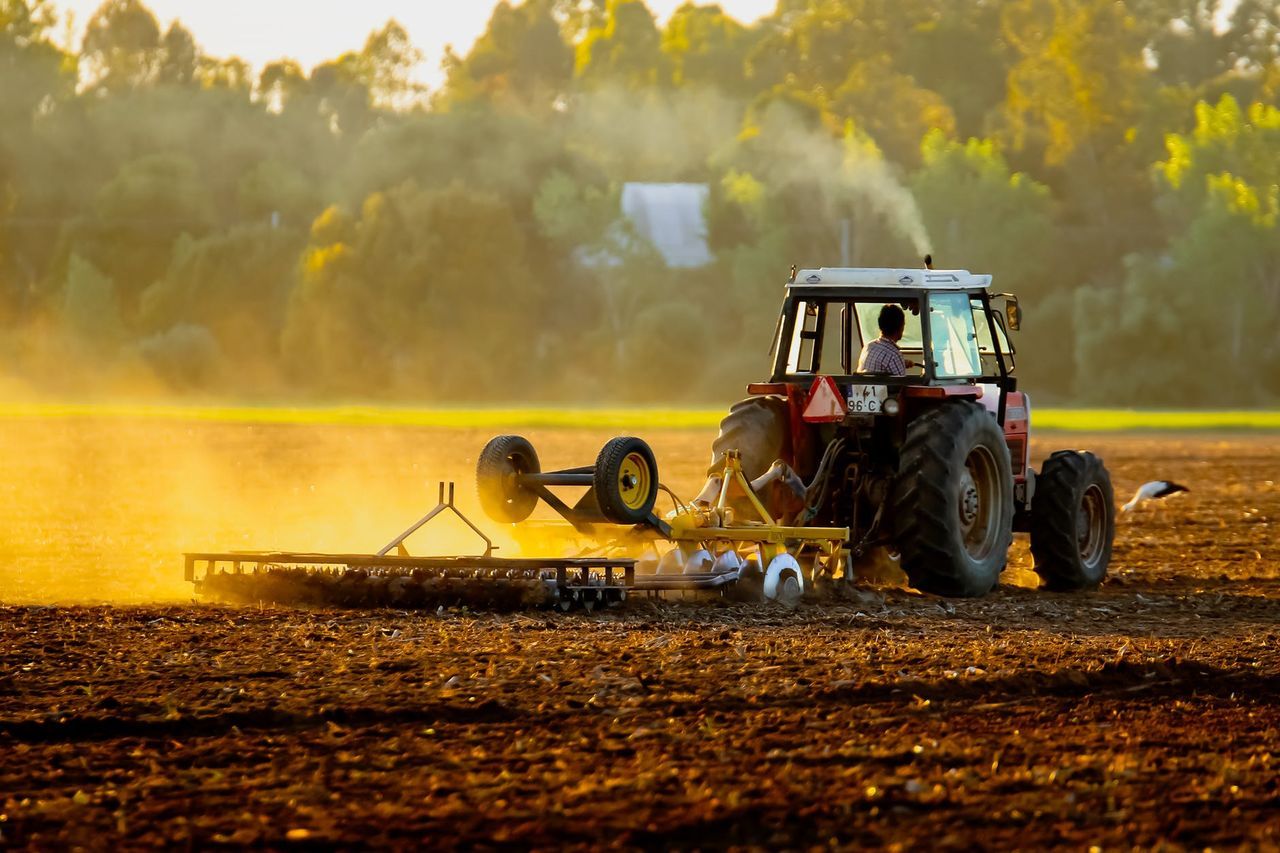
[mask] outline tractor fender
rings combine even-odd
[[[803,573],[797,560],[790,553],[782,553],[772,559],[766,569],[763,585],[764,596],[768,600],[776,599],[780,582],[785,574],[789,572],[794,574],[803,592],[804,586],[804,580]]]

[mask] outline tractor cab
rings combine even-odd
[[[1004,423],[1009,394],[1016,391],[1015,352],[1007,333],[1020,324],[1016,297],[990,294],[991,277],[960,270],[856,269],[824,268],[799,271],[787,285],[775,339],[770,384],[804,385],[823,375],[831,378],[839,389],[853,389],[869,383],[887,390],[883,401],[956,395],[979,397]],[[885,305],[899,305],[905,316],[905,329],[897,345],[908,367],[903,375],[859,373],[860,356],[865,346],[881,336],[877,320]]]

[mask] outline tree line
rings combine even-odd
[[[286,59],[260,68],[207,54],[179,21],[164,27],[140,0],[107,0],[70,46],[49,0],[0,0],[0,369],[23,385],[51,394],[113,393],[122,389],[248,397],[433,401],[726,401],[767,370],[770,333],[789,266],[915,266],[931,250],[941,265],[991,273],[1024,302],[1018,374],[1040,401],[1126,405],[1270,405],[1280,396],[1280,6],[1264,0],[781,0],[772,15],[745,25],[713,5],[685,4],[662,24],[640,0],[502,0],[475,44],[446,53],[443,84],[429,92],[415,81],[422,56],[396,21],[369,35],[361,48],[308,69]],[[631,181],[706,183],[711,267],[672,271],[620,214],[621,187]]]

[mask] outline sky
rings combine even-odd
[[[394,17],[408,30],[416,46],[427,56],[419,79],[430,86],[441,82],[439,66],[446,45],[452,44],[463,53],[484,29],[496,0],[254,0],[143,0],[166,27],[174,18],[183,21],[206,53],[220,57],[235,55],[260,68],[269,61],[284,57],[295,59],[307,68],[361,46],[368,34]],[[725,12],[747,23],[773,11],[777,0],[718,0]],[[103,0],[55,0],[55,5],[74,15],[75,45],[86,22]],[[685,0],[648,0],[648,7],[663,21]]]

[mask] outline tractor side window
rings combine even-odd
[[[963,293],[933,293],[929,299],[929,326],[932,354],[936,375],[941,378],[971,378],[981,375],[981,363],[978,345],[978,336],[968,295]]]
[[[820,358],[814,369],[828,375],[844,375],[852,372],[847,366],[847,352],[848,338],[844,326],[848,313],[848,304],[832,302],[825,305]]]
[[[815,369],[815,357],[819,340],[823,312],[819,303],[805,302],[798,302],[793,336],[788,353],[786,372],[790,374],[798,374],[813,373]]]
[[[1014,362],[1012,349],[1004,329],[1002,313],[993,311],[992,318],[995,323],[996,337],[993,343],[990,324],[980,299],[970,299],[977,333],[977,341],[982,360],[983,374],[989,376],[998,374],[997,344],[1004,357],[1007,366],[1011,371]]]

